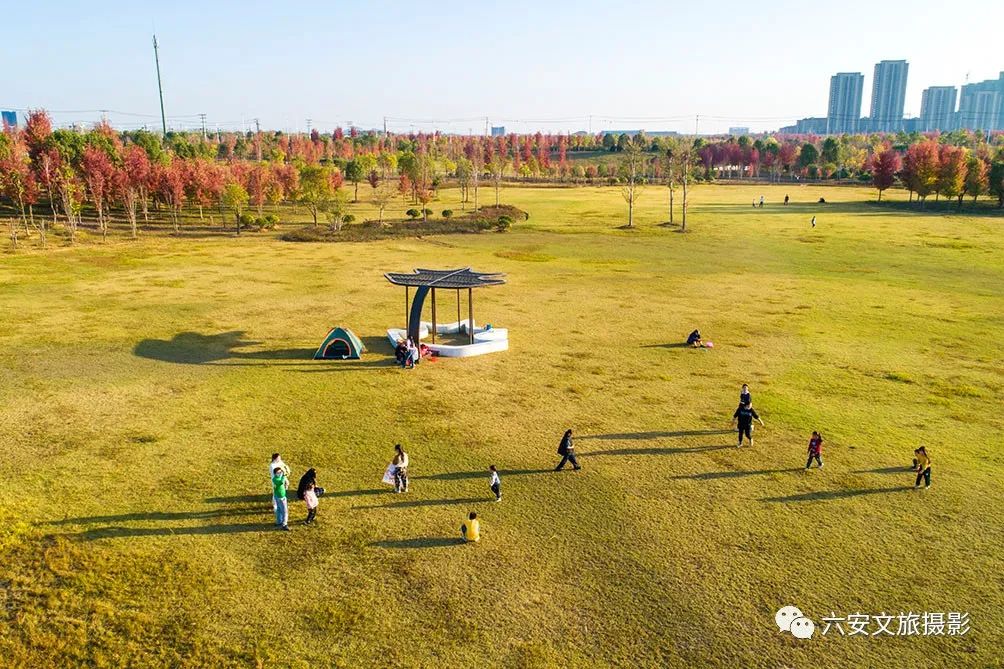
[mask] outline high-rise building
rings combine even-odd
[[[728,134],[734,136],[738,136],[749,135],[750,131],[749,127],[729,127]]]
[[[923,90],[920,115],[920,131],[948,131],[954,129],[955,111],[958,90],[953,86],[933,86]]]
[[[897,131],[901,129],[904,110],[907,79],[909,64],[904,60],[897,61],[881,61],[875,65],[872,89],[870,116],[872,131]]]
[[[491,136],[496,137],[505,136],[506,132],[505,126],[491,126]]]
[[[17,120],[17,115],[16,111],[2,111],[0,114],[0,131],[6,126],[15,127],[18,125]]]
[[[1001,72],[999,79],[963,85],[961,93],[958,116],[958,127],[979,130],[999,130],[1004,129],[1004,72]]]
[[[829,100],[827,119],[827,132],[831,134],[846,133],[852,133],[857,131],[861,111],[864,74],[856,73],[838,73],[832,76],[830,81]]]

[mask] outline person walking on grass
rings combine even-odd
[[[814,458],[817,463],[819,468],[823,468],[823,464],[821,460],[821,451],[823,440],[821,436],[817,431],[813,431],[808,446],[808,457],[805,468],[808,471]]]
[[[764,206],[765,199],[764,195],[761,195],[759,201],[759,208],[763,208]]]
[[[394,467],[394,484],[396,493],[408,493],[408,475],[409,457],[400,444],[396,444],[395,449],[396,453],[391,462]]]
[[[301,478],[298,484],[297,491],[297,498],[304,501],[308,510],[308,514],[304,524],[309,524],[313,522],[316,517],[318,505],[318,498],[323,494],[324,489],[316,485],[316,469],[310,468]]]
[[[739,401],[740,405],[748,404],[752,404],[752,400],[751,395],[748,384],[743,383],[741,389],[740,397]]]
[[[816,227],[816,216],[814,215],[811,220],[811,227],[814,228]]]
[[[914,450],[915,466],[915,470],[917,473],[914,488],[919,490],[922,479],[925,483],[924,488],[927,489],[931,487],[931,460],[926,451],[926,447],[922,446]]]
[[[559,445],[557,453],[563,457],[555,469],[556,472],[562,470],[566,462],[570,462],[573,466],[574,471],[582,468],[578,463],[574,451],[574,447],[572,435],[572,429],[568,429],[564,434]]]
[[[460,528],[462,538],[466,543],[477,542],[480,540],[480,525],[475,512],[469,512],[468,519],[463,522]]]
[[[489,466],[490,478],[490,489],[496,498],[495,502],[501,502],[502,497],[501,494],[501,483],[499,474],[494,464]]]
[[[753,440],[752,436],[753,428],[752,422],[756,419],[763,427],[764,423],[752,407],[751,403],[739,405],[733,416],[733,422],[738,426],[738,440],[737,447],[742,447],[744,434],[748,440],[749,446],[753,447]]]
[[[276,466],[273,471],[272,481],[273,489],[273,500],[275,511],[275,516],[276,526],[282,530],[289,531],[288,524],[288,516],[287,493],[288,479],[281,467]]]
[[[270,486],[273,478],[275,468],[278,466],[287,477],[290,475],[290,469],[283,461],[279,453],[273,453],[268,469],[267,476]],[[276,504],[273,497],[273,510],[275,513]]]

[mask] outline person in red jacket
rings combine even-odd
[[[809,441],[808,448],[808,457],[805,469],[809,469],[814,458],[821,469],[823,466],[821,459],[821,451],[823,440],[821,436],[817,431],[813,431],[812,436]]]

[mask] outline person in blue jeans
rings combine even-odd
[[[287,492],[288,480],[281,467],[276,467],[273,471],[272,483],[273,485],[273,500],[275,504],[275,514],[276,526],[285,531],[289,531],[288,524],[288,515]]]

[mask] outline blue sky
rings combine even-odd
[[[868,112],[872,68],[879,59],[910,60],[906,112],[918,114],[922,88],[995,78],[1004,67],[1000,30],[1004,22],[1004,2],[975,0],[946,5],[930,0],[903,2],[704,2],[413,2],[149,2],[42,0],[7,5],[0,26],[5,66],[0,71],[0,109],[46,107],[59,123],[97,120],[100,108],[133,114],[108,113],[111,122],[124,127],[160,124],[150,33],[158,33],[169,126],[197,126],[199,113],[207,113],[209,126],[240,127],[257,117],[264,127],[304,131],[309,117],[313,126],[325,130],[351,122],[364,127],[380,125],[386,115],[393,130],[437,127],[450,131],[483,130],[485,120],[516,130],[585,130],[592,114],[592,130],[637,128],[693,131],[695,114],[701,114],[700,131],[722,131],[732,124],[770,130],[801,116],[825,116],[829,76],[839,70],[865,73],[864,114]]]

